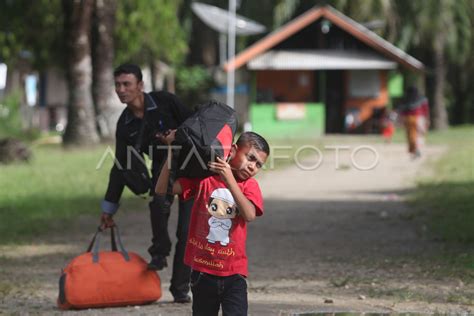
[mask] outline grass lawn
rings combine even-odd
[[[433,175],[419,180],[418,189],[414,197],[415,203],[423,210],[428,220],[428,226],[435,235],[443,240],[453,242],[464,242],[474,244],[474,130],[474,126],[463,126],[440,132],[434,132],[429,135],[428,142],[432,144],[444,144],[449,146],[448,152],[439,160],[435,162],[433,166],[434,170]]]
[[[0,166],[0,243],[7,243],[28,241],[36,235],[61,226],[65,226],[80,214],[97,214],[98,221],[100,212],[100,202],[106,190],[109,172],[113,162],[110,155],[105,158],[101,167],[97,168],[106,149],[107,145],[87,149],[65,150],[58,145],[33,147],[33,160],[28,164],[16,164],[4,166]],[[124,192],[124,199],[139,199],[132,196],[131,192]]]

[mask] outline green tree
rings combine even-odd
[[[468,24],[471,26],[461,29],[469,32],[471,36],[463,36],[465,39],[461,44],[469,45],[469,48],[461,48],[461,51],[467,52],[467,58],[462,58],[459,60],[455,58],[456,50],[450,54],[454,57],[450,63],[448,70],[448,82],[450,86],[448,98],[451,105],[450,109],[451,119],[450,121],[455,124],[474,123],[474,85],[472,79],[474,72],[474,35],[472,31],[474,28],[474,1],[467,1],[466,5],[459,7],[460,13],[463,17],[463,21],[468,18],[469,22],[464,21],[464,24]]]
[[[4,0],[0,2],[0,59],[13,67],[21,57],[21,52],[28,51],[32,65],[36,69],[43,69],[50,64],[61,65],[64,60],[62,52],[64,43],[63,31],[63,18],[61,4],[60,0],[39,0],[35,1],[21,0],[12,1]]]
[[[179,7],[181,1],[171,0],[158,0],[130,1],[122,0],[118,2],[116,37],[116,62],[120,63],[128,61],[133,61],[151,65],[153,70],[156,61],[161,60],[173,64],[177,64],[181,63],[187,50],[184,32],[180,25],[177,14]]]
[[[450,64],[463,63],[469,56],[472,31],[472,26],[468,14],[471,0],[444,0],[420,1],[398,0],[395,4],[399,19],[400,36],[397,42],[401,48],[410,51],[423,52],[432,69],[432,73],[428,73],[428,80],[432,81],[433,98],[432,113],[433,129],[445,129],[449,126],[446,101],[447,83],[447,71]]]

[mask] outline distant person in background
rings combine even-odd
[[[424,145],[424,137],[429,127],[429,106],[428,99],[420,94],[417,88],[411,85],[406,91],[406,93],[399,110],[402,116],[406,131],[408,142],[408,150],[414,159],[421,156],[420,146]]]
[[[395,124],[397,117],[397,113],[385,107],[381,116],[381,133],[383,138],[386,143],[391,143],[393,135],[395,131]]]

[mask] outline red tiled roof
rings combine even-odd
[[[424,64],[379,36],[362,25],[358,23],[328,5],[324,7],[316,7],[306,12],[268,35],[259,41],[255,43],[237,55],[223,66],[226,71],[232,68],[238,69],[254,58],[270,49],[279,43],[290,37],[310,24],[323,17],[362,42],[388,58],[393,60],[410,70],[419,71],[424,71]]]

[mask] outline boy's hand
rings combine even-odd
[[[172,130],[168,130],[164,133],[158,133],[155,135],[157,139],[166,144],[169,145],[175,140],[176,129]]]
[[[219,157],[217,157],[216,162],[209,162],[208,164],[209,170],[216,173],[220,175],[223,181],[227,183],[229,180],[233,178],[233,175],[231,167],[228,163]]]

